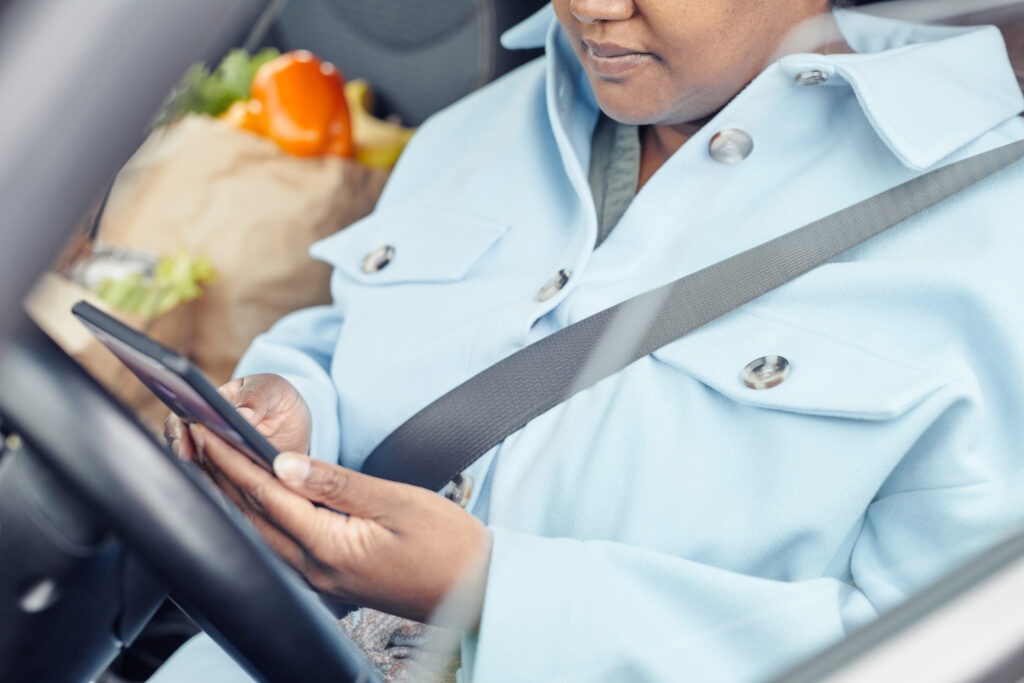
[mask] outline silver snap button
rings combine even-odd
[[[471,476],[464,474],[457,474],[448,484],[445,488],[443,494],[445,498],[465,508],[472,494],[474,483]]]
[[[826,73],[820,70],[810,70],[798,73],[795,77],[795,81],[798,85],[807,86],[819,85],[825,83],[829,77]]]
[[[769,355],[757,359],[748,364],[742,371],[742,378],[745,385],[751,389],[760,390],[772,388],[783,382],[790,375],[791,365],[785,357],[776,355]]]
[[[364,272],[370,274],[375,273],[383,269],[391,262],[395,255],[395,249],[389,245],[383,245],[373,250],[366,255],[362,261],[361,267]]]
[[[743,130],[731,128],[720,131],[713,136],[709,144],[709,153],[712,159],[722,164],[736,164],[746,159],[753,152],[754,142],[750,135]]]
[[[568,282],[571,276],[571,272],[564,269],[559,271],[537,292],[537,299],[542,302],[548,300],[560,291]]]

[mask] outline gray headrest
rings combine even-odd
[[[535,55],[509,52],[500,46],[498,40],[501,33],[545,4],[546,0],[290,0],[283,10],[272,32],[272,42],[282,49],[306,48],[337,65],[347,78],[365,78],[371,82],[384,112],[398,114],[408,125],[417,125],[426,117]]]

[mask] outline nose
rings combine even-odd
[[[583,23],[589,24],[604,21],[626,20],[633,15],[635,9],[633,0],[570,0],[570,11],[577,20]]]

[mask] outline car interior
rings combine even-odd
[[[383,0],[224,0],[94,1],[84,13],[77,0],[0,0],[0,107],[11,114],[0,128],[0,279],[0,621],[0,681],[143,681],[186,637],[202,628],[259,680],[293,681],[295,657],[318,664],[304,669],[303,681],[377,681],[377,673],[336,627],[338,608],[319,599],[273,554],[241,517],[223,506],[199,471],[177,461],[129,412],[26,318],[21,301],[144,137],[154,114],[191,63],[215,64],[233,46],[307,49],[339,66],[348,78],[367,78],[376,89],[378,113],[412,125],[539,54],[504,50],[499,35],[546,4],[545,0]],[[780,681],[847,680],[837,674],[874,653],[878,647],[989,580],[1024,562],[1024,542],[1013,538],[1000,548],[826,655]],[[995,23],[1003,30],[1019,80],[1024,84],[1024,2],[953,3],[899,0],[872,4],[877,12],[923,12],[925,19],[963,25]],[[980,671],[992,680],[1020,680],[1024,673],[1024,629]],[[64,123],[67,101],[75,101],[75,126]]]

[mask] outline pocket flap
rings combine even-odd
[[[379,210],[344,230],[313,245],[310,252],[313,257],[331,264],[356,281],[366,284],[385,284],[411,282],[450,282],[463,279],[478,260],[509,229],[507,224],[463,213],[433,209],[416,209],[391,207]],[[386,266],[377,270],[364,268],[364,259],[374,253],[379,254],[389,247],[390,258]]]
[[[945,376],[913,367],[899,361],[820,333],[797,327],[742,310],[734,312],[654,352],[654,357],[687,373],[716,391],[741,404],[799,413],[871,420],[883,420],[898,417],[949,381]],[[743,372],[748,364],[760,358],[774,355],[783,356],[789,363],[789,374],[784,381],[769,389],[752,389],[744,383]]]

